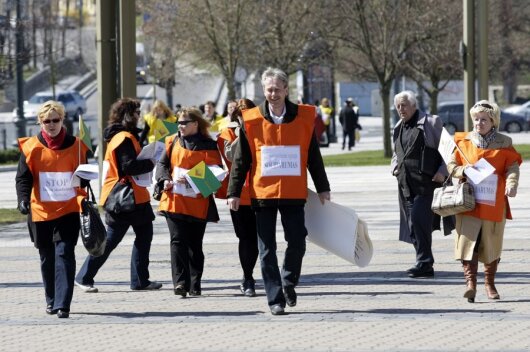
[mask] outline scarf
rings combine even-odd
[[[484,136],[480,135],[477,131],[473,131],[473,138],[476,143],[477,147],[482,149],[486,149],[490,143],[494,140],[496,136],[496,132],[495,128],[491,128],[493,129]]]
[[[43,137],[46,142],[49,149],[56,150],[60,149],[64,141],[66,134],[66,130],[63,126],[61,130],[59,133],[56,137],[52,137],[47,134],[44,130],[40,130]]]

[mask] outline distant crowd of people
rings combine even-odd
[[[19,211],[28,216],[29,236],[38,250],[46,303],[46,313],[69,318],[74,286],[87,293],[96,293],[95,276],[131,227],[135,234],[130,263],[130,289],[135,290],[159,290],[163,284],[151,279],[149,271],[150,253],[155,215],[151,203],[151,195],[145,185],[136,181],[137,176],[154,171],[154,181],[161,194],[156,212],[166,219],[169,234],[172,292],[179,297],[201,296],[204,265],[203,239],[209,223],[220,221],[215,198],[226,199],[235,233],[239,241],[238,253],[242,274],[239,290],[246,297],[256,297],[255,265],[259,259],[268,308],[273,315],[283,315],[287,306],[297,306],[297,291],[306,247],[305,206],[309,174],[323,206],[331,199],[329,183],[319,145],[330,140],[330,127],[336,116],[328,98],[315,105],[297,104],[289,100],[288,77],[281,69],[267,68],[260,77],[265,100],[257,106],[249,99],[230,100],[223,115],[218,115],[213,102],[209,101],[200,107],[178,107],[174,112],[162,101],[156,101],[148,113],[143,116],[143,129],[138,127],[141,116],[139,100],[129,98],[118,99],[110,108],[107,128],[103,132],[106,147],[99,204],[103,207],[118,189],[127,188],[132,207],[123,210],[105,208],[107,239],[103,254],[96,257],[88,254],[76,275],[75,249],[80,231],[79,215],[81,200],[87,197],[88,180],[81,180],[78,187],[69,183],[73,173],[80,164],[87,163],[89,149],[80,139],[66,132],[64,107],[56,101],[44,102],[38,113],[39,132],[35,136],[18,139],[21,152],[16,178],[16,187]],[[472,132],[455,135],[455,143],[459,146],[447,165],[437,150],[443,127],[440,118],[418,110],[414,92],[404,91],[395,96],[394,103],[400,118],[393,131],[394,151],[391,168],[397,180],[400,211],[399,239],[413,244],[416,254],[415,263],[406,273],[412,278],[434,277],[434,258],[432,252],[432,230],[440,227],[440,218],[433,215],[430,207],[434,190],[451,176],[461,180],[477,161],[484,158],[496,169],[490,181],[495,191],[484,201],[478,200],[474,210],[443,220],[446,234],[455,229],[455,259],[462,262],[466,284],[464,295],[470,302],[475,299],[478,260],[485,264],[485,286],[489,299],[500,299],[494,281],[501,255],[505,220],[511,218],[507,197],[516,196],[521,157],[514,149],[509,138],[499,133],[500,111],[496,104],[481,100],[470,111],[474,128]],[[228,174],[215,194],[204,196],[192,188],[184,174],[201,163],[226,170]],[[343,131],[342,149],[354,147],[360,125],[358,108],[350,97],[338,115]],[[164,148],[160,158],[138,158],[143,145],[159,141],[166,131],[165,123],[177,124],[177,132],[163,138]],[[276,224],[279,212],[287,245],[282,266],[277,265]]]

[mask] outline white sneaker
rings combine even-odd
[[[92,285],[84,285],[76,281],[75,280],[75,285],[77,286],[85,292],[88,293],[97,293],[98,291],[98,289]]]

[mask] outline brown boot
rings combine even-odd
[[[471,261],[462,261],[463,268],[466,281],[466,290],[464,293],[464,298],[467,298],[469,303],[473,303],[475,299],[476,293],[477,276],[478,266],[478,254],[473,252],[473,256]]]
[[[500,297],[494,283],[495,277],[497,270],[499,259],[498,259],[488,264],[484,264],[485,283],[485,287],[487,295],[489,299],[497,300],[501,298]]]

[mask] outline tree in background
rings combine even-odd
[[[424,36],[410,47],[403,62],[403,73],[412,78],[417,84],[430,98],[430,113],[437,114],[438,95],[452,79],[461,79],[463,72],[461,57],[459,53],[459,46],[462,36],[462,0],[449,0],[442,2],[435,0],[424,0],[415,7],[414,21],[419,24]]]

